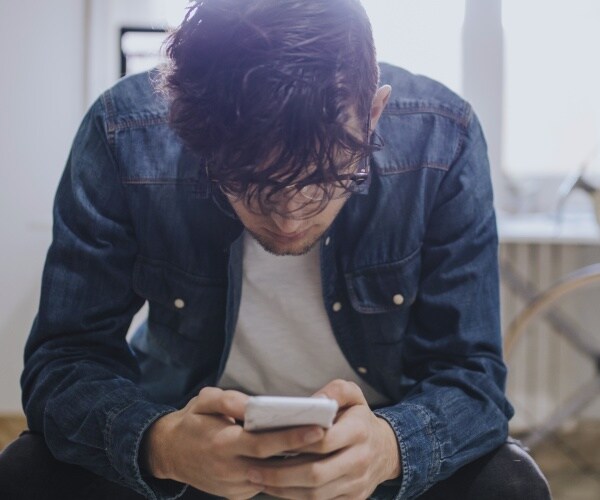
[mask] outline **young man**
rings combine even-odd
[[[497,240],[485,143],[470,106],[437,83],[386,65],[377,66],[368,18],[357,0],[205,0],[194,5],[169,43],[170,66],[160,75],[155,72],[127,78],[105,93],[89,111],[77,135],[56,197],[54,236],[44,272],[40,309],[27,344],[22,387],[30,431],[10,446],[0,459],[1,486],[14,495],[70,498],[203,498],[212,495],[240,499],[262,494],[285,498],[549,498],[546,483],[533,462],[515,443],[506,442],[511,408],[504,395],[505,366],[502,362],[498,312]],[[241,425],[248,394],[325,395],[337,400],[341,409],[331,429],[305,427],[258,433],[245,432]],[[149,303],[148,321],[126,342],[128,324],[145,300]],[[274,457],[289,449],[300,454],[292,459]]]

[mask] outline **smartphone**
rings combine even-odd
[[[338,410],[338,405],[336,401],[328,398],[309,397],[250,396],[245,410],[244,429],[248,431],[256,431],[285,428],[294,426],[317,425],[326,429],[331,427]]]

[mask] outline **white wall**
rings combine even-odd
[[[50,2],[22,2],[15,0],[0,0],[0,45],[2,52],[0,72],[0,233],[2,240],[0,247],[0,412],[20,411],[19,377],[22,367],[23,346],[37,308],[42,267],[51,234],[51,210],[53,195],[73,137],[84,110],[84,44],[83,27],[85,3],[81,0],[54,0]]]
[[[32,3],[15,0],[0,0],[0,46],[3,52],[0,67],[0,233],[2,240],[0,247],[0,412],[17,412],[21,410],[19,378],[22,368],[23,348],[38,305],[42,270],[46,252],[51,240],[52,210],[53,197],[74,135],[86,109],[97,96],[118,78],[119,61],[118,34],[121,26],[151,25],[155,26],[176,25],[182,17],[187,0],[59,0]]]

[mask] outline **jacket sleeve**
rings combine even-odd
[[[416,498],[435,483],[450,476],[461,467],[502,444],[507,436],[509,419],[514,413],[504,394],[506,369],[502,359],[498,292],[497,234],[485,141],[476,118],[473,114],[463,132],[461,152],[450,167],[440,185],[425,233],[422,249],[422,264],[419,291],[412,308],[406,339],[403,345],[403,360],[406,375],[417,383],[400,403],[375,411],[378,415],[387,420],[397,435],[403,470],[398,498]]]
[[[30,429],[42,433],[52,454],[61,461],[80,465],[99,475],[132,488],[148,498],[173,498],[182,493],[184,486],[173,481],[164,481],[143,477],[138,464],[138,452],[143,433],[154,420],[175,408],[153,403],[138,387],[139,369],[125,338],[132,318],[144,301],[133,292],[131,274],[137,248],[120,175],[108,140],[105,108],[101,98],[92,107],[84,119],[76,137],[55,198],[53,235],[44,270],[40,306],[25,348],[25,365],[21,380],[23,403]]]

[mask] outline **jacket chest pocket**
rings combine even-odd
[[[223,346],[226,309],[226,297],[227,291],[224,281],[189,274],[165,263],[138,258],[134,267],[133,284],[134,290],[149,301],[148,330],[148,344],[153,352],[161,351],[167,360],[177,363],[187,363],[193,359],[197,362],[199,357],[204,358],[217,356]]]
[[[409,320],[409,312],[416,300],[418,294],[421,258],[419,249],[404,259],[396,262],[370,267],[347,273],[345,277],[349,298],[353,308],[359,315],[363,330],[371,343],[395,343],[401,340]]]

